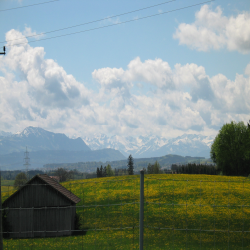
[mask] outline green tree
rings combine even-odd
[[[22,172],[18,174],[15,179],[14,186],[14,187],[19,189],[21,187],[28,181],[27,177],[25,173]]]
[[[134,161],[132,155],[130,154],[128,158],[128,162],[127,166],[128,168],[128,174],[130,175],[134,175]]]
[[[242,122],[237,123],[232,121],[231,123],[223,125],[218,134],[215,138],[213,143],[211,147],[210,156],[214,163],[216,163],[218,171],[220,171],[226,175],[233,175],[237,176],[239,175],[244,176],[248,176],[250,173],[250,127],[249,123],[247,126]]]
[[[106,172],[108,177],[113,176],[114,175],[114,171],[112,169],[110,164],[108,164],[106,168]]]
[[[98,166],[97,168],[97,178],[101,177],[100,175],[100,171]]]
[[[150,162],[147,167],[147,174],[153,174],[154,173],[153,170],[153,166]]]
[[[74,175],[74,172],[73,171],[69,171],[63,168],[59,168],[55,171],[54,175],[55,173],[55,176],[59,176],[59,181],[62,182],[72,179]]]
[[[157,160],[153,165],[149,163],[147,167],[147,174],[159,174],[163,171],[160,170],[160,165]]]
[[[103,166],[101,165],[100,170],[99,174],[100,172],[100,177],[103,177]]]
[[[160,164],[156,161],[154,165],[153,166],[153,173],[155,174],[159,174],[160,172]]]
[[[107,175],[107,167],[105,165],[103,172],[103,177],[106,177]]]

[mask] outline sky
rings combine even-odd
[[[215,136],[223,125],[232,121],[247,123],[250,119],[250,0],[217,0],[213,1],[183,0],[168,1],[160,0],[118,0],[89,1],[79,0],[1,0],[0,5],[0,47],[6,45],[6,55],[0,55],[0,131],[13,132],[22,131],[25,127],[32,126],[59,133],[66,133],[69,137],[92,136],[97,133],[125,136],[155,135],[170,138],[185,134],[198,134]]]

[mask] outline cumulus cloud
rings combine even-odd
[[[184,65],[178,64],[171,68],[168,63],[159,58],[142,61],[138,56],[129,62],[126,68],[103,68],[94,70],[91,75],[99,86],[98,92],[85,87],[84,83],[79,82],[52,59],[45,59],[45,52],[43,47],[32,47],[28,44],[17,46],[9,47],[7,55],[0,57],[0,69],[2,73],[0,79],[0,129],[14,132],[22,129],[27,126],[38,126],[58,132],[63,132],[69,135],[83,136],[100,132],[121,135],[129,135],[152,134],[166,136],[174,136],[184,132],[193,133],[210,131],[217,130],[222,124],[231,120],[239,120],[248,121],[250,109],[250,87],[249,64],[246,68],[245,75],[236,75],[234,82],[221,74],[209,78],[204,67],[193,63]],[[23,33],[12,29],[6,34],[6,39],[10,40],[18,37],[25,40]]]
[[[17,46],[10,46],[14,43],[13,39],[22,39],[25,43],[27,41],[23,33],[15,30],[10,30],[6,35],[7,45],[9,48],[7,55],[5,57],[1,57],[1,70],[6,76],[0,78],[1,91],[0,94],[1,98],[0,109],[1,117],[7,116],[9,121],[13,122],[17,119],[23,121],[34,121],[38,119],[47,119],[50,115],[54,116],[55,114],[54,110],[65,113],[67,109],[72,109],[76,107],[89,105],[89,95],[90,91],[85,88],[83,84],[79,83],[72,75],[68,75],[62,67],[57,64],[53,59],[44,59],[45,53],[43,47],[32,47],[28,44]]]
[[[226,76],[219,74],[211,78],[206,73],[204,67],[193,64],[185,64],[187,65],[176,64],[172,70],[168,63],[160,59],[141,61],[138,56],[128,64],[127,69],[117,68],[104,68],[96,70],[92,73],[93,78],[100,83],[102,88],[107,89],[111,92],[116,90],[116,96],[119,95],[119,88],[126,86],[127,90],[131,92],[135,82],[139,81],[140,85],[149,84],[156,88],[150,93],[138,95],[129,95],[129,99],[133,98],[133,104],[129,104],[135,109],[137,120],[143,123],[148,123],[154,126],[152,122],[148,122],[149,119],[159,125],[165,125],[172,126],[179,129],[189,129],[193,128],[202,130],[207,126],[212,128],[218,126],[229,119],[238,119],[240,114],[246,120],[250,110],[250,101],[248,97],[250,94],[250,88],[249,79],[237,74],[234,81],[229,80]],[[114,107],[122,107],[124,113],[127,107],[127,105],[121,105],[121,100],[113,96],[114,100],[111,102]],[[248,72],[248,65],[245,71]],[[138,125],[138,121],[133,123]]]
[[[93,78],[99,82],[103,86],[106,88],[117,86],[115,87],[127,86],[128,89],[131,85],[127,84],[137,81],[141,81],[151,83],[159,88],[173,88],[172,83],[171,77],[172,73],[171,69],[168,63],[163,61],[162,59],[151,60],[147,60],[143,63],[138,56],[128,64],[128,70],[124,71],[123,69],[112,68],[106,68],[95,70],[92,74]]]
[[[179,40],[179,44],[186,45],[192,49],[195,49],[199,51],[208,51],[212,49],[217,50],[222,48],[226,48],[231,51],[235,50],[241,53],[246,54],[250,52],[250,12],[244,12],[235,16],[237,17],[232,16],[228,17],[224,16],[221,8],[217,7],[213,12],[208,5],[204,5],[195,15],[195,22],[191,24],[181,23],[178,27],[173,37]]]

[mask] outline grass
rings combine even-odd
[[[4,186],[13,186],[15,181],[16,180],[1,180],[1,185]]]
[[[243,233],[242,231],[250,231],[250,182],[248,178],[240,177],[210,176],[204,175],[146,175],[144,185],[145,203],[144,218],[144,249],[246,249],[250,249],[250,232]],[[5,249],[125,249],[139,249],[139,233],[139,176],[122,176],[116,177],[70,181],[62,184],[82,199],[77,205],[77,212],[80,216],[83,230],[87,230],[85,235],[65,237],[26,239],[12,239],[4,240]],[[2,193],[3,200],[7,198],[14,190]],[[93,205],[110,205],[114,206],[100,206],[96,207]]]

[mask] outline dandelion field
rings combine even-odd
[[[163,175],[145,175],[144,184],[144,249],[250,249],[250,178],[200,175]],[[82,199],[77,205],[77,212],[80,216],[81,228],[86,233],[67,237],[24,239],[4,239],[4,249],[123,249],[139,249],[139,196],[140,176],[119,176],[66,182],[62,184],[76,195]],[[14,190],[6,187],[2,187],[2,200],[6,199]]]

